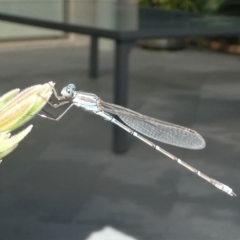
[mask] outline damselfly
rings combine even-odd
[[[54,86],[52,86],[53,92],[55,96],[60,102],[53,104],[49,102],[52,107],[57,108],[66,104],[70,104],[64,112],[56,118],[52,118],[42,114],[38,114],[42,117],[57,121],[61,119],[72,106],[81,107],[81,108],[97,115],[108,121],[112,122],[121,128],[165,155],[179,164],[186,168],[224,192],[232,196],[236,196],[232,189],[224,184],[202,173],[198,170],[175,156],[165,150],[141,135],[139,133],[156,140],[179,147],[190,149],[201,149],[205,147],[205,141],[202,136],[195,131],[191,129],[180,126],[159,120],[149,117],[120,106],[102,101],[99,97],[94,94],[80,91],[76,91],[76,88],[74,84],[69,84],[63,88],[59,96]],[[122,123],[112,116],[111,114],[119,116],[119,117],[125,124]]]

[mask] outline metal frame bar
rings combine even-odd
[[[97,78],[98,76],[98,37],[92,36],[91,39],[90,47],[90,51],[89,72],[89,77],[93,79]]]
[[[130,50],[134,42],[126,42],[116,41],[115,44],[115,58],[114,81],[114,103],[122,106],[127,107],[128,101],[128,88],[129,66],[129,58]],[[129,135],[124,131],[116,126],[114,126],[113,133],[113,151],[116,153],[122,153],[127,151],[129,147]],[[118,117],[117,118],[121,121]]]

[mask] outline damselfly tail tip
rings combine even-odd
[[[231,196],[236,197],[238,196],[233,192],[232,191]]]
[[[237,196],[230,187],[229,187],[225,185],[223,185],[221,189],[223,191],[233,197],[236,197]]]
[[[232,196],[236,197],[237,196],[233,191],[231,188],[226,185],[215,180],[213,181],[215,182],[211,182],[215,187],[229,195]]]

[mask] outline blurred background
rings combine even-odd
[[[123,154],[112,153],[112,124],[74,107],[61,121],[56,122],[36,117],[32,121],[34,127],[32,131],[13,153],[6,157],[0,167],[0,240],[36,240],[41,239],[54,240],[98,240],[102,239],[109,240],[156,240],[239,239],[240,206],[239,197],[233,198],[223,193],[158,152],[132,137],[129,151]],[[137,42],[131,52],[129,76],[129,108],[140,113],[159,119],[195,129],[206,139],[207,147],[199,152],[183,149],[160,143],[162,147],[203,172],[233,188],[237,195],[240,195],[240,166],[239,161],[240,151],[239,112],[240,42],[238,36],[228,37],[146,40]],[[114,42],[104,39],[100,39],[99,77],[96,81],[88,77],[89,51],[89,37],[85,36],[0,21],[0,68],[1,94],[15,88],[24,88],[40,83],[54,81],[59,90],[70,82],[76,84],[77,89],[96,94],[105,101],[113,102]],[[100,6],[93,15],[88,15],[87,9],[91,8],[91,1],[52,1],[46,2],[37,0],[19,1],[0,1],[0,11],[14,14],[38,16],[42,19],[54,19],[58,21],[73,21],[79,19],[95,26],[104,23],[110,27],[116,24],[110,21],[115,12],[117,2],[136,4],[142,7],[161,8],[206,14],[217,14],[240,17],[240,2],[232,0],[164,0],[148,1],[108,0],[108,8]],[[121,25],[132,30],[136,25],[134,11],[128,11]],[[47,111],[56,116],[64,109],[53,109],[47,107]],[[38,12],[31,11],[32,4],[37,5]]]

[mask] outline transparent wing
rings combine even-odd
[[[202,136],[195,131],[191,129],[180,126],[159,120],[143,115],[126,108],[120,106],[104,102],[102,100],[100,104],[103,111],[117,115],[129,126],[138,132],[148,137],[156,140],[165,143],[184,148],[193,149],[201,149],[205,147],[205,141]]]

